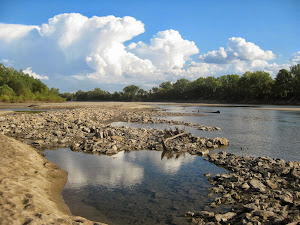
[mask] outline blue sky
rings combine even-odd
[[[266,70],[274,77],[279,68],[286,68],[298,62],[300,53],[300,0],[278,0],[226,1],[222,0],[204,1],[171,1],[167,0],[129,1],[114,0],[106,1],[60,1],[56,0],[48,1],[43,0],[31,1],[0,0],[0,58],[0,62],[18,69],[23,68],[33,76],[39,77],[50,86],[59,87],[61,91],[75,91],[79,89],[88,90],[97,87],[111,91],[118,90],[127,85],[133,83],[145,88],[153,86],[167,80],[175,81],[183,77],[193,80],[201,76],[217,76],[233,73],[242,74],[247,70]],[[132,17],[136,21],[130,21],[132,27],[121,22],[122,29],[121,33],[94,33],[93,25],[82,25],[81,21],[85,21],[95,16],[100,18],[112,15],[116,18]],[[58,29],[59,24],[70,21],[71,16],[75,22],[68,25],[74,28],[79,24],[86,34],[90,32],[90,37],[100,35],[101,43],[91,39],[87,44],[87,37],[83,35],[81,40],[73,42],[67,47],[59,40],[67,34],[68,26]],[[64,13],[67,15],[54,25],[56,34],[43,33],[42,24],[49,24],[49,19]],[[113,35],[123,36],[118,43],[106,43],[106,40],[115,40]],[[112,53],[117,51],[116,56],[120,61],[111,60]],[[88,45],[89,52],[77,51],[78,48],[84,48]],[[48,42],[51,38],[57,39],[58,43]],[[66,69],[68,64],[73,64],[75,68]],[[86,18],[81,18],[70,13],[77,13]],[[51,46],[40,51],[41,46]],[[17,30],[15,35],[9,36],[15,32],[11,30]],[[38,30],[39,34],[34,34],[34,30]],[[12,24],[24,25],[17,27]],[[38,26],[29,29],[31,25]],[[103,52],[110,52],[108,56]],[[74,54],[79,56],[75,60]],[[5,32],[10,33],[4,37]],[[105,41],[106,47],[102,46]],[[124,53],[118,54],[125,49]],[[52,63],[59,58],[58,62]]]

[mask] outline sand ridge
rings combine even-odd
[[[0,134],[0,152],[1,156],[0,161],[0,223],[1,225],[16,224],[91,224],[101,224],[93,222],[81,217],[72,216],[61,195],[61,193],[67,180],[67,172],[62,170],[56,165],[52,163],[42,156],[32,147],[4,135]]]

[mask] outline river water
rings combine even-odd
[[[185,224],[184,215],[187,211],[196,211],[209,209],[210,197],[208,197],[210,184],[204,176],[205,173],[223,173],[227,171],[206,161],[201,157],[187,154],[161,158],[163,152],[155,151],[135,151],[127,153],[121,152],[113,156],[95,155],[78,152],[73,152],[69,149],[60,149],[56,151],[50,150],[45,151],[46,157],[68,172],[68,182],[63,192],[63,196],[72,213],[93,220],[113,224]],[[197,123],[202,125],[217,126],[221,128],[222,132],[210,132],[200,131],[193,128],[186,127],[186,131],[198,136],[213,137],[227,137],[230,141],[230,147],[222,149],[239,155],[262,156],[268,156],[272,158],[282,158],[286,160],[300,161],[300,112],[294,111],[259,110],[249,107],[189,107],[160,105],[159,107],[171,112],[202,113],[206,116],[172,117],[166,117],[169,119]],[[113,125],[164,129],[175,127],[164,124],[142,124],[114,123]],[[210,113],[218,110],[222,113]]]
[[[226,107],[191,107],[169,106],[160,105],[159,107],[171,112],[203,113],[206,116],[198,117],[166,117],[169,119],[197,123],[204,125],[221,127],[222,131],[220,132],[212,132],[198,131],[194,129],[188,129],[193,135],[211,137],[219,136],[228,138],[230,142],[230,146],[228,147],[228,151],[239,155],[262,156],[267,156],[273,158],[280,158],[291,161],[300,161],[300,111],[263,110],[264,106],[260,109],[256,107],[234,107],[229,105]],[[209,113],[220,110],[220,113]]]

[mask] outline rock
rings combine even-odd
[[[270,180],[266,180],[266,185],[272,189],[277,189],[278,188],[278,184]]]
[[[253,215],[262,217],[264,219],[268,219],[270,217],[274,217],[275,215],[275,213],[271,211],[261,210],[256,210],[258,211],[254,211],[253,214]]]
[[[243,205],[243,209],[244,208],[249,211],[256,210],[258,210],[259,207],[254,203],[251,203]]]
[[[123,137],[119,136],[111,136],[111,139],[116,141],[120,141],[119,142],[123,140]]]
[[[196,153],[201,156],[206,156],[209,152],[209,150],[207,149],[203,150],[202,148],[200,151],[199,149]]]
[[[212,148],[213,146],[212,142],[208,141],[206,144],[206,145],[208,148]]]
[[[218,160],[219,156],[219,155],[215,153],[213,154],[209,154],[208,156],[211,161],[214,161]]]
[[[299,225],[300,224],[300,220],[299,220],[286,224],[289,225]]]
[[[250,187],[247,182],[244,182],[241,186],[242,189],[247,190],[250,188]]]
[[[111,148],[106,150],[106,154],[115,154],[119,151],[117,151],[118,149],[116,145],[113,145]]]
[[[251,187],[252,188],[258,191],[262,192],[266,192],[266,187],[263,183],[256,179],[251,179],[249,183]]]
[[[81,130],[84,132],[89,133],[92,131],[87,127],[83,127]]]
[[[184,215],[187,217],[193,217],[195,213],[193,212],[189,211]]]
[[[286,192],[279,196],[279,197],[284,203],[288,203],[293,204],[293,195],[290,193],[286,191]]]
[[[205,173],[204,176],[206,177],[210,177],[212,175],[209,173]]]
[[[216,214],[215,217],[216,221],[219,222],[225,222],[229,220],[233,217],[237,215],[236,213],[232,212],[227,212],[229,213],[221,214]]]
[[[103,139],[101,138],[104,138],[104,135],[102,131],[97,131],[95,135],[95,137]]]
[[[204,219],[213,218],[214,216],[214,212],[205,211],[201,211],[203,212],[200,212],[200,214]]]
[[[294,168],[290,171],[290,177],[294,178],[296,180],[300,180],[300,171]]]

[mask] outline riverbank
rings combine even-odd
[[[18,109],[23,108],[40,110],[63,109],[67,109],[86,108],[120,108],[122,109],[127,108],[135,109],[140,108],[138,109],[145,108],[153,108],[150,103],[134,102],[78,102],[68,101],[70,102],[52,103],[44,103],[40,102],[26,103],[6,103],[0,102],[0,109]]]
[[[48,105],[30,106],[42,109],[48,107],[65,109],[69,107],[74,109],[50,111],[36,114],[23,114],[9,115],[0,117],[0,132],[30,145],[38,149],[53,149],[63,147],[71,147],[75,150],[100,154],[115,154],[120,151],[126,151],[142,149],[164,150],[169,153],[188,152],[192,154],[206,155],[212,149],[228,144],[228,140],[220,138],[215,139],[201,138],[190,135],[179,129],[175,130],[136,129],[127,127],[115,127],[108,124],[115,121],[122,121],[134,123],[151,124],[157,123],[188,126],[206,131],[217,131],[221,128],[204,125],[179,121],[169,121],[156,117],[173,116],[204,116],[200,114],[182,113],[171,113],[155,109],[151,106],[144,103],[76,103],[67,104],[63,103],[47,103]],[[82,218],[70,216],[68,211],[61,197],[61,191],[65,183],[66,173],[47,161],[32,148],[13,139],[1,135],[3,156],[1,160],[1,179],[0,186],[5,192],[0,189],[2,205],[1,212],[6,211],[4,224],[10,224],[10,215],[22,224],[28,224],[32,221],[52,221],[58,225],[57,218],[69,225],[76,220],[83,221],[87,224],[91,222]],[[288,212],[286,217],[279,221],[289,222],[297,220],[296,214],[299,210],[299,163],[288,164],[284,161],[283,166],[292,165],[287,173],[294,177],[277,177],[278,170],[259,171],[261,175],[250,173],[249,178],[245,178],[245,172],[241,172],[241,174],[221,175],[211,179],[212,184],[221,191],[213,188],[213,192],[222,194],[221,198],[216,200],[212,206],[214,207],[224,203],[228,200],[236,200],[232,204],[238,208],[251,203],[256,198],[263,199],[270,198],[265,192],[260,193],[259,187],[267,188],[268,193],[272,194],[273,192],[269,185],[280,179],[285,180],[278,184],[276,189],[278,196],[274,196],[272,203],[281,204],[273,207],[273,213],[267,214],[275,216],[278,210],[284,210]],[[252,171],[257,166],[267,168],[253,157],[247,165],[248,159],[221,153],[214,161],[212,156],[210,161],[232,171],[239,170],[242,164],[246,168],[240,171]],[[243,211],[241,215],[234,211],[229,220],[235,218],[233,225],[244,220],[243,215],[250,218],[248,222],[254,224],[275,222],[258,211],[271,211],[270,207],[265,207],[266,202],[262,200],[255,206],[254,211]],[[209,218],[214,224],[227,223],[224,218],[229,214],[221,214]],[[238,192],[243,185],[235,183],[243,180],[249,187],[245,196]],[[202,223],[198,214],[190,214],[193,222]],[[41,213],[37,210],[48,205],[47,201],[43,202],[46,197],[53,203]],[[283,197],[285,202],[281,203],[280,195],[284,195],[288,189],[287,198]],[[56,185],[55,181],[59,181],[54,192],[46,190]],[[238,195],[243,200],[242,205],[235,199]],[[239,162],[227,168],[226,166],[235,161]],[[275,181],[267,182],[268,178],[274,177]],[[251,178],[255,178],[258,182],[253,182]],[[30,204],[39,205],[31,208]],[[39,216],[45,212],[47,216]],[[284,166],[278,171],[285,170]],[[167,142],[168,138],[175,137]],[[27,208],[33,211],[27,212]]]
[[[0,190],[1,198],[1,208],[0,224],[38,224],[42,223],[67,224],[77,223],[86,224],[97,224],[80,217],[71,216],[68,208],[64,203],[61,194],[67,178],[67,173],[48,161],[38,153],[37,149],[53,149],[61,147],[80,146],[75,150],[108,154],[115,154],[122,150],[150,149],[163,150],[162,138],[166,138],[164,132],[157,130],[136,129],[113,127],[108,124],[114,121],[129,121],[139,123],[166,123],[196,127],[203,130],[218,130],[218,128],[189,123],[184,123],[176,121],[167,121],[153,116],[166,116],[191,115],[187,114],[167,113],[163,111],[159,111],[150,106],[137,103],[99,103],[90,108],[90,103],[63,105],[51,103],[50,107],[75,107],[75,109],[50,111],[36,114],[28,114],[24,113],[1,116],[0,132],[1,158]],[[185,134],[179,136],[178,141],[172,140],[165,144],[170,151],[177,149],[176,151],[200,151],[193,154],[206,154],[208,149],[212,149],[229,142],[224,139],[214,139],[198,138]],[[21,106],[15,104],[9,108],[18,108]],[[94,145],[86,145],[89,140]],[[40,107],[49,107],[48,103]],[[179,148],[185,145],[191,148]],[[168,135],[172,135],[171,131],[167,131]],[[103,145],[99,146],[100,141]],[[22,141],[22,143],[14,139]],[[31,147],[23,143],[31,145]]]
[[[67,173],[54,164],[49,161],[38,153],[35,149],[14,139],[0,134],[0,149],[1,153],[0,164],[0,224],[48,224],[72,224],[76,223],[87,224],[101,224],[89,221],[81,217],[76,216],[72,216],[61,195],[61,193],[67,180]]]
[[[252,109],[265,110],[269,110],[292,111],[300,111],[300,105],[267,105],[269,104],[263,106],[259,104],[237,104],[215,103],[200,103],[196,102],[192,103],[178,102],[79,102],[67,101],[69,102],[55,103],[6,103],[0,102],[0,109],[23,109],[21,108],[29,109],[42,110],[61,109],[65,109],[88,108],[117,108],[126,109],[124,108],[139,109],[154,108],[153,105],[176,105],[186,107],[194,107],[198,106],[222,108],[223,107],[251,107]]]

